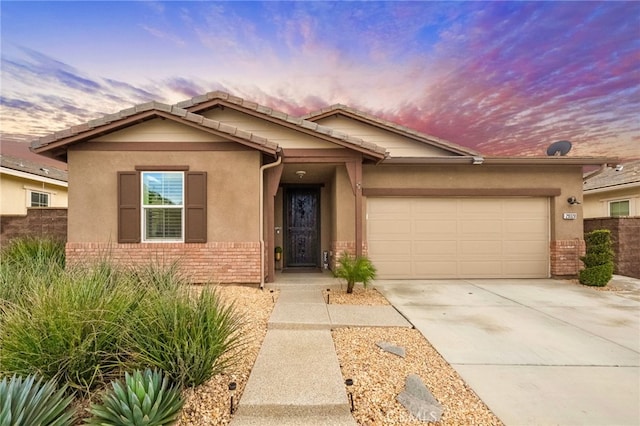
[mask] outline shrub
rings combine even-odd
[[[55,381],[50,380],[43,383],[42,378],[35,381],[36,377],[32,375],[28,376],[24,379],[19,376],[15,375],[9,379],[5,377],[0,383],[0,425],[7,426],[37,425],[42,426],[63,426],[73,424],[74,412],[66,409],[73,399],[73,395],[65,396],[66,387],[57,390]]]
[[[586,254],[581,259],[585,266],[585,268],[579,272],[579,281],[583,284],[593,286],[604,286],[611,280],[614,269],[614,262],[613,264],[614,253],[612,249],[611,234],[609,230],[596,230],[589,233],[585,234]]]
[[[369,282],[375,278],[376,274],[376,269],[368,258],[364,256],[356,257],[351,256],[348,252],[344,252],[338,259],[338,265],[334,272],[334,276],[347,280],[347,293],[352,293],[356,282],[362,282],[364,287],[366,288]]]
[[[198,296],[192,296],[185,288],[159,293],[154,297],[147,297],[140,306],[136,316],[130,323],[130,330],[126,338],[133,368],[144,367],[158,368],[165,371],[174,382],[186,387],[200,385],[223,370],[235,358],[229,354],[242,345],[243,339],[241,331],[242,319],[237,313],[233,305],[224,305],[214,290],[204,288]],[[226,352],[227,356],[221,357]]]
[[[170,386],[168,378],[158,371],[147,369],[142,374],[138,369],[131,375],[125,373],[125,383],[118,381],[112,383],[112,387],[104,396],[101,404],[94,404],[88,411],[94,416],[85,424],[96,425],[132,425],[139,426],[146,425],[150,426],[171,424],[176,421],[183,404],[183,400],[179,388]]]
[[[65,260],[64,242],[52,239],[21,238],[10,241],[0,252],[0,307],[5,304],[12,303],[21,304],[24,300],[24,295],[32,290],[44,285],[48,285],[50,277],[55,277],[63,273]]]
[[[87,392],[105,382],[117,373],[122,357],[120,338],[133,309],[141,296],[129,281],[108,278],[113,274],[105,269],[97,269],[92,271],[78,270],[54,277],[52,282],[25,295],[25,301],[20,305],[5,305],[0,333],[0,373],[25,375],[37,373],[47,379],[55,379],[83,392]]]

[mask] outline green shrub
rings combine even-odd
[[[593,286],[604,286],[612,279],[614,268],[614,262],[613,264],[614,253],[612,249],[611,234],[609,230],[596,230],[589,233],[585,234],[586,254],[581,259],[585,266],[585,268],[579,272],[579,281],[583,284]]]
[[[347,293],[352,293],[356,282],[362,282],[364,287],[366,288],[370,281],[374,279],[376,275],[376,269],[368,258],[364,256],[356,257],[351,256],[348,252],[343,252],[343,254],[339,257],[337,266],[334,272],[334,276],[347,280]]]
[[[9,379],[5,377],[0,383],[0,425],[7,426],[37,425],[42,426],[63,426],[73,424],[74,411],[66,409],[73,399],[73,395],[66,396],[66,386],[56,390],[56,383],[52,379],[43,383],[41,377],[36,383],[34,375],[27,376],[24,380],[19,376],[15,375]]]
[[[127,280],[109,280],[104,270],[76,270],[56,277],[47,287],[43,286],[25,295],[25,301],[20,305],[6,305],[3,311],[2,327],[0,331],[0,374],[26,374],[36,373],[47,379],[55,379],[85,393],[109,380],[117,371],[122,359],[120,339],[133,310],[141,295]]]
[[[112,389],[106,392],[101,404],[94,404],[88,411],[94,416],[85,424],[96,425],[131,425],[140,426],[144,425],[153,426],[168,425],[176,421],[183,404],[180,389],[169,385],[168,377],[164,376],[160,371],[147,369],[142,374],[138,369],[131,376],[126,372],[124,385],[121,381],[112,382]]]
[[[21,304],[24,300],[24,295],[36,288],[48,285],[51,277],[60,276],[64,271],[65,258],[64,243],[53,239],[22,238],[11,240],[0,252],[0,307],[6,303]]]
[[[200,385],[226,368],[234,359],[233,353],[239,356],[236,350],[243,344],[242,328],[242,319],[237,313],[233,305],[223,305],[214,289],[204,288],[198,296],[193,296],[185,288],[159,293],[154,297],[147,297],[140,306],[135,317],[130,323],[130,330],[127,336],[127,347],[130,352],[132,368],[147,367],[157,368],[166,372],[174,382],[186,387]]]

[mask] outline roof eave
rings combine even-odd
[[[424,164],[461,164],[484,165],[553,165],[574,165],[579,166],[592,165],[615,164],[619,161],[615,158],[583,157],[491,157],[471,156],[434,157],[403,157],[389,158],[383,161],[383,164],[404,164],[408,165],[413,164],[417,165]]]

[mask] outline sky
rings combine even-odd
[[[640,2],[550,1],[448,1],[268,2],[152,1],[0,1],[0,130],[3,140],[28,140],[151,100],[174,103],[217,89],[297,116],[340,103],[492,156],[544,156],[548,145],[561,139],[573,142],[572,156],[614,156],[623,159],[640,158]]]

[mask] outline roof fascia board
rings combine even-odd
[[[636,188],[640,188],[640,181],[636,181],[638,182],[633,182],[621,184],[612,185],[601,187],[589,189],[585,189],[582,191],[586,194],[593,194],[620,190]]]
[[[252,135],[248,133],[244,136],[237,136],[238,128],[231,134],[231,125],[229,132],[213,128],[204,124],[209,122],[214,123],[218,123],[213,120],[208,120],[201,116],[193,117],[197,114],[188,115],[184,117],[180,117],[174,114],[158,110],[149,110],[105,124],[104,126],[97,127],[54,142],[49,144],[36,147],[32,147],[32,151],[40,154],[55,150],[57,148],[63,148],[76,143],[84,141],[128,127],[141,122],[156,118],[163,118],[195,128],[195,129],[223,137],[261,151],[274,155],[278,152],[279,148],[277,144],[272,143],[267,146],[260,144],[250,140]]]
[[[1,166],[0,171],[5,174],[26,179],[33,180],[50,184],[64,187],[68,187],[68,182],[51,178],[50,178],[35,174],[19,171]]]
[[[199,113],[217,106],[221,106],[245,113],[253,117],[265,120],[285,127],[323,140],[358,152],[376,160],[380,160],[385,158],[385,154],[369,149],[365,147],[346,142],[338,138],[318,132],[313,128],[304,127],[303,123],[307,121],[294,117],[299,123],[293,123],[287,120],[286,117],[293,117],[286,114],[281,117],[271,115],[260,110],[260,105],[253,103],[249,103],[250,106],[240,105],[221,98],[215,99],[185,108],[190,112]],[[319,127],[322,125],[308,121],[311,124]],[[268,108],[274,112],[278,111]]]
[[[586,157],[482,157],[482,162],[478,164],[476,159],[481,157],[467,156],[461,156],[459,157],[411,157],[389,158],[380,163],[389,165],[398,164],[416,165],[425,164],[466,164],[487,165],[600,165],[605,163],[612,164],[616,164],[617,159],[608,158]]]

